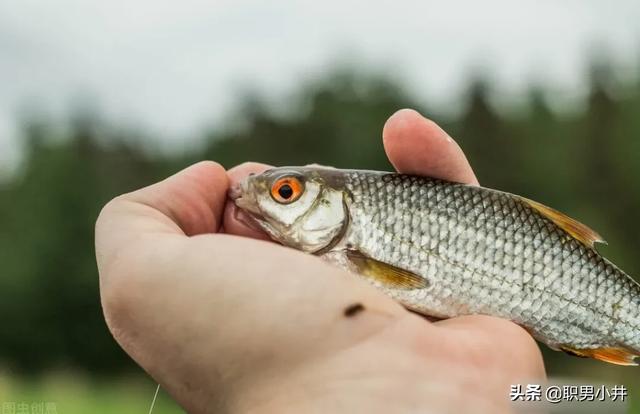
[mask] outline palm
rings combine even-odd
[[[97,224],[96,243],[101,279],[101,294],[107,322],[121,346],[190,412],[246,411],[260,406],[260,411],[282,412],[284,406],[295,412],[407,411],[409,407],[428,409],[474,404],[474,411],[494,412],[507,404],[509,384],[519,379],[545,376],[540,354],[532,338],[513,323],[487,317],[465,317],[430,323],[404,309],[372,287],[314,257],[261,240],[251,240],[265,236],[235,220],[232,205],[225,200],[229,182],[266,167],[259,164],[244,164],[227,173],[215,163],[200,163],[154,186],[117,198],[104,209]],[[436,126],[412,111],[402,111],[390,119],[384,130],[385,150],[398,171],[428,175],[476,184],[476,180],[460,149]],[[346,307],[362,303],[364,310],[350,317],[344,316]],[[458,398],[464,388],[466,399]]]

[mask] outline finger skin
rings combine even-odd
[[[103,210],[100,216],[96,225],[96,253],[99,268],[104,269],[116,264],[124,252],[122,246],[128,245],[142,237],[147,237],[156,233],[177,236],[189,236],[217,231],[222,222],[222,215],[227,195],[220,190],[228,188],[228,178],[223,168],[219,164],[212,162],[201,162],[190,167],[175,175],[155,184],[132,193],[123,195],[111,201]]]
[[[460,147],[438,125],[411,109],[403,109],[393,114],[385,124],[383,131],[383,144],[390,161],[399,172],[434,177],[459,182],[478,185],[477,179]],[[539,349],[532,337],[523,329],[509,321],[485,316],[469,316],[437,322],[436,325],[448,333],[452,330],[453,337],[458,337],[460,329],[466,332],[459,345],[452,344],[454,349],[465,348],[470,340],[486,338],[490,335],[512,345],[508,351],[514,353],[526,365],[526,371],[537,377],[544,377],[544,367]],[[234,219],[233,213],[235,206],[229,202],[225,216],[225,227],[230,233],[264,239],[268,239],[267,235],[262,232],[252,229]],[[230,181],[235,184],[251,173],[259,173],[270,167],[266,165],[254,163],[245,163],[229,171]],[[481,360],[490,360],[493,356],[488,352]],[[476,354],[470,351],[469,355]]]
[[[416,111],[409,109],[403,109],[393,114],[386,123],[383,129],[383,142],[385,150],[390,161],[399,173],[422,175],[457,182],[478,185],[478,182],[463,152],[454,140],[450,137],[434,122],[425,118]]]
[[[96,224],[96,244],[101,290],[101,298],[107,324],[120,345],[172,395],[189,412],[223,412],[264,387],[255,386],[263,377],[288,378],[288,373],[305,361],[333,354],[373,335],[406,313],[402,308],[372,287],[312,256],[263,241],[207,232],[218,228],[228,186],[228,178],[223,169],[215,164],[205,163],[191,167],[162,182],[115,199],[104,208]],[[365,303],[368,310],[355,325],[343,317],[344,308],[354,303]]]
[[[416,407],[430,407],[437,411],[466,412],[502,412],[507,401],[508,385],[524,378],[542,378],[539,352],[527,334],[514,324],[490,317],[463,317],[430,325],[366,283],[309,255],[271,243],[216,232],[222,231],[256,237],[246,226],[236,221],[226,197],[228,188],[247,174],[265,169],[266,165],[246,164],[226,172],[218,165],[207,161],[191,167],[155,185],[116,198],[103,209],[96,225],[96,251],[100,275],[101,298],[108,326],[122,347],[189,412],[244,412],[261,407],[261,412],[278,412],[300,406],[296,412],[328,412],[317,409],[330,407],[329,412],[372,412],[410,411]],[[385,145],[394,164],[401,170],[414,162],[417,173],[429,175],[434,163],[420,167],[414,151],[401,149],[401,129],[387,123]],[[344,309],[356,303],[363,304],[365,311],[354,318],[345,317]],[[427,142],[437,130],[420,123],[416,128]],[[474,390],[456,400],[462,390]]]
[[[491,366],[505,372],[509,372],[508,365],[516,361],[522,370],[530,375],[530,379],[543,379],[547,377],[541,352],[533,337],[521,327],[510,321],[494,317],[482,315],[469,315],[437,321],[432,324],[437,328],[445,331],[448,344],[447,351],[450,355],[455,355],[466,360],[471,364],[484,370]]]

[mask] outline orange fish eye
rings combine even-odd
[[[287,204],[296,201],[302,194],[304,190],[304,187],[301,181],[295,177],[284,177],[275,181],[271,188],[271,195],[274,200],[282,204]]]

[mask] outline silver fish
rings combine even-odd
[[[524,327],[537,339],[554,349],[622,365],[637,365],[640,354],[640,285],[597,252],[593,244],[604,240],[593,230],[555,210],[519,196],[486,188],[423,177],[373,171],[341,170],[314,166],[275,168],[247,178],[229,194],[239,209],[277,242],[321,257],[366,279],[411,310],[437,318],[474,314],[490,315],[508,319]]]

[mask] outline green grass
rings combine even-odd
[[[8,402],[33,404],[34,403],[54,403],[57,414],[86,414],[90,413],[111,414],[147,414],[157,385],[142,374],[135,376],[109,380],[93,380],[86,376],[75,373],[53,374],[34,379],[18,379],[0,373],[0,412],[2,412],[2,403]],[[185,412],[161,390],[152,414],[177,414]]]
[[[112,414],[147,414],[157,385],[143,373],[115,379],[97,380],[86,374],[72,373],[56,373],[34,378],[19,378],[0,371],[0,413],[2,413],[2,403],[8,402],[21,403],[54,403],[58,414],[85,414],[89,413]],[[630,414],[640,414],[640,368],[626,367],[618,367],[593,361],[570,358],[555,354],[549,367],[549,373],[552,378],[557,378],[567,384],[579,383],[584,380],[594,384],[624,384],[629,390]],[[161,389],[153,411],[154,414],[177,414],[185,412]]]

